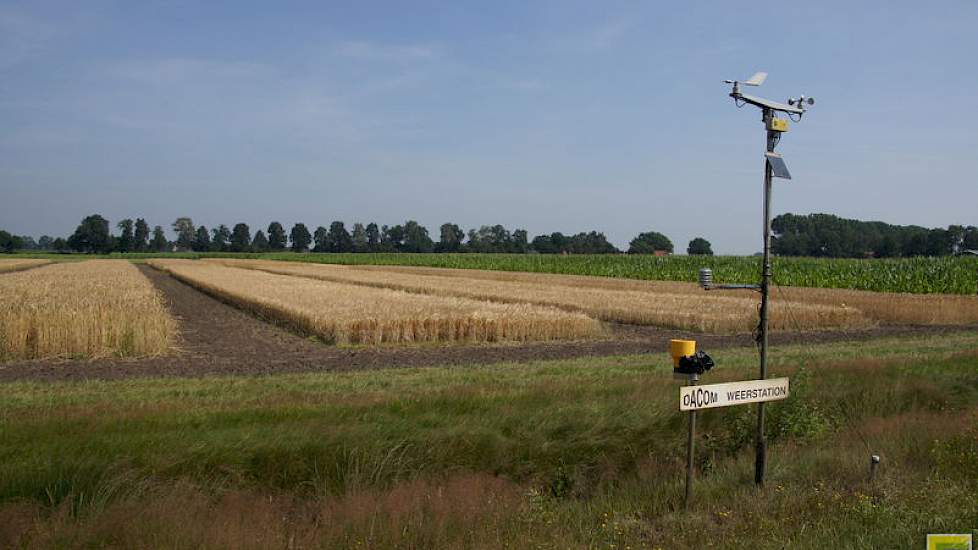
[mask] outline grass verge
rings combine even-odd
[[[712,544],[718,547],[817,548],[838,540],[854,548],[915,547],[927,531],[960,531],[978,526],[978,417],[977,334],[963,333],[949,336],[777,348],[772,355],[772,375],[792,376],[792,398],[768,407],[772,448],[769,486],[758,492],[750,484],[752,407],[720,409],[701,414],[696,508],[689,514],[679,512],[685,418],[677,410],[677,389],[663,357],[634,356],[502,365],[240,378],[172,379],[47,384],[24,382],[5,384],[0,402],[0,543],[32,545],[261,547],[271,545],[398,547],[692,547]],[[757,359],[748,349],[712,350],[719,365],[706,382],[745,379],[752,375]],[[885,463],[875,484],[866,480],[869,452],[881,453]]]

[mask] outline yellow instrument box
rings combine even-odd
[[[789,125],[787,120],[771,117],[767,129],[771,131],[782,132],[788,131]]]

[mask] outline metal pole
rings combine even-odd
[[[694,474],[694,449],[696,416],[696,410],[689,411],[689,419],[687,449],[687,465],[684,504],[684,510],[688,510],[689,504],[691,500],[691,492]],[[689,374],[689,385],[695,386],[699,376],[695,374]]]
[[[768,304],[771,269],[770,249],[771,241],[771,213],[772,169],[766,157],[765,159],[763,218],[764,216],[763,235],[763,260],[761,290],[760,327],[760,366],[759,379],[766,379],[768,340]],[[764,402],[758,404],[758,413],[756,433],[755,481],[756,485],[763,485],[765,475],[766,457],[766,441],[764,431],[765,416],[764,411]],[[778,133],[767,129],[767,152],[773,152],[778,139]],[[766,129],[770,127],[770,121],[774,114],[771,109],[763,109],[763,120]]]

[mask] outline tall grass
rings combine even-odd
[[[305,547],[442,548],[475,547],[693,547],[698,544],[738,548],[820,548],[832,543],[863,548],[913,547],[928,530],[971,530],[978,515],[978,482],[971,459],[978,456],[977,355],[978,335],[968,334],[772,350],[771,374],[792,376],[792,397],[768,406],[771,444],[768,485],[759,491],[751,483],[752,408],[739,406],[700,414],[695,504],[691,514],[680,513],[684,423],[666,355],[595,358],[527,364],[239,378],[173,379],[61,384],[13,383],[0,396],[0,545],[53,546]],[[710,350],[719,363],[708,382],[743,379],[756,369],[756,355],[747,350]],[[867,481],[869,453],[884,456],[876,483]]]
[[[132,263],[116,260],[93,260],[82,262],[52,264],[27,271],[5,274],[0,279],[0,360],[55,358],[92,358],[106,356],[138,357],[165,353],[175,334],[175,322],[168,313],[161,295]]]
[[[529,281],[532,275],[525,275],[518,281],[466,278],[462,270],[460,278],[450,278],[434,275],[355,269],[342,266],[269,261],[223,259],[208,262],[245,267],[273,273],[306,277],[326,281],[394,289],[434,296],[449,296],[505,303],[543,305],[581,312],[602,320],[710,332],[750,332],[757,324],[757,299],[688,290],[665,292],[604,288],[595,285],[579,286],[555,283],[551,278]],[[832,328],[857,328],[869,326],[871,322],[854,308],[798,303],[775,303],[772,308],[771,321],[772,330],[810,330]]]
[[[584,315],[524,304],[500,304],[466,299],[422,296],[388,289],[377,289],[284,276],[188,260],[150,260],[151,264],[208,293],[321,338],[328,342],[341,344],[427,342],[484,342],[566,340],[601,336],[604,332],[599,322]]]

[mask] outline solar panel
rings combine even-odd
[[[776,153],[769,152],[765,154],[768,163],[772,169],[772,176],[774,177],[791,180],[791,176],[789,172],[782,156]]]

